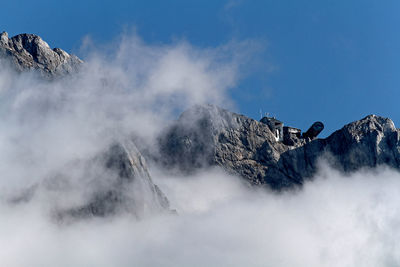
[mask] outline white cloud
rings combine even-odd
[[[400,261],[398,240],[400,231],[399,216],[400,175],[390,170],[381,170],[373,172],[360,172],[345,178],[331,169],[324,169],[325,174],[306,184],[303,190],[281,194],[248,188],[239,181],[218,171],[211,171],[192,177],[158,177],[157,181],[170,197],[172,206],[178,209],[179,215],[161,215],[138,221],[128,216],[117,217],[112,219],[84,221],[69,226],[53,224],[40,210],[41,203],[32,203],[20,206],[2,206],[0,228],[0,259],[5,266],[152,266],[324,266],[397,266]]]

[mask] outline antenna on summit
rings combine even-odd
[[[259,113],[260,111],[260,119],[264,118],[263,117],[262,109],[260,107]]]

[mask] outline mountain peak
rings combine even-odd
[[[19,71],[30,70],[38,70],[43,75],[50,78],[56,76],[70,73],[77,70],[78,66],[83,62],[78,57],[71,55],[59,48],[51,49],[47,42],[45,42],[39,35],[24,33],[9,38],[8,33],[4,31],[0,36],[0,56],[11,61],[12,65]]]

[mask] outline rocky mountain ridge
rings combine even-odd
[[[168,169],[178,170],[188,173],[210,166],[219,166],[231,173],[242,177],[254,185],[267,185],[274,189],[281,189],[303,184],[304,180],[313,176],[317,169],[318,160],[324,157],[328,158],[333,167],[345,172],[355,171],[364,167],[374,167],[384,164],[396,169],[400,169],[400,149],[399,136],[400,130],[395,128],[394,124],[390,119],[372,115],[346,125],[326,138],[310,140],[301,139],[291,145],[277,140],[275,135],[266,124],[212,105],[205,105],[194,107],[184,112],[177,121],[170,126],[159,138],[159,154],[154,157],[155,161]]]
[[[400,170],[400,130],[395,128],[394,123],[389,119],[373,115],[346,125],[326,138],[318,138],[313,140],[295,135],[289,138],[280,139],[267,123],[255,120],[212,105],[197,105],[183,112],[181,116],[160,134],[155,148],[139,147],[141,151],[146,151],[143,156],[136,146],[140,145],[131,140],[120,141],[112,144],[95,158],[89,160],[88,166],[98,166],[111,178],[108,187],[93,192],[85,204],[60,211],[58,215],[62,217],[84,218],[95,216],[108,216],[121,211],[132,213],[139,217],[147,208],[169,211],[168,199],[152,181],[149,170],[144,158],[156,165],[169,171],[189,174],[213,166],[217,166],[234,175],[242,177],[252,185],[265,186],[278,190],[300,186],[317,172],[319,159],[328,158],[332,166],[344,172],[350,172],[366,167],[375,167],[379,165],[386,165]],[[7,33],[3,32],[0,37],[0,60],[6,60],[19,71],[38,70],[48,79],[78,71],[83,61],[58,48],[52,49],[38,36],[30,34],[23,34],[8,38]]]

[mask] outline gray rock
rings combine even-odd
[[[107,217],[118,214],[129,214],[139,218],[156,213],[175,213],[170,207],[168,199],[158,186],[154,184],[150,175],[144,158],[131,141],[114,142],[107,149],[90,159],[71,162],[66,162],[65,167],[54,171],[40,183],[30,186],[17,195],[11,196],[8,200],[10,204],[20,204],[29,202],[39,193],[44,193],[53,196],[53,205],[52,216],[57,222],[66,223],[82,219],[88,219],[98,217]]]
[[[45,77],[52,78],[74,72],[78,69],[82,62],[78,57],[71,55],[59,48],[51,49],[47,43],[38,36],[33,34],[19,34],[9,39],[7,32],[0,33],[0,58],[9,61],[14,68],[19,71],[34,70],[38,71]]]
[[[102,186],[97,185],[105,181],[92,180],[92,183],[95,188],[91,194],[88,203],[81,206],[62,211],[57,213],[60,218],[64,219],[70,217],[75,218],[102,217],[122,212],[132,214],[139,218],[145,214],[157,211],[169,211],[169,201],[160,189],[153,183],[144,159],[133,143],[129,141],[122,142],[115,142],[103,153],[90,162],[88,168],[97,168],[94,173],[103,172],[100,177],[108,176],[107,182]],[[88,175],[93,177],[93,169],[88,171],[92,173]]]
[[[291,142],[279,141],[267,125],[252,119],[211,105],[205,106],[196,106],[184,112],[177,121],[162,134],[159,139],[159,155],[152,155],[155,162],[170,170],[177,170],[189,173],[208,166],[219,166],[231,173],[241,176],[254,185],[267,185],[275,189],[280,189],[303,184],[304,180],[310,178],[316,173],[317,161],[322,156],[330,157],[330,161],[334,167],[345,172],[354,171],[364,167],[373,167],[383,164],[400,169],[399,131],[391,120],[373,115],[368,116],[361,120],[348,124],[325,139],[316,139],[312,140],[292,137]]]

